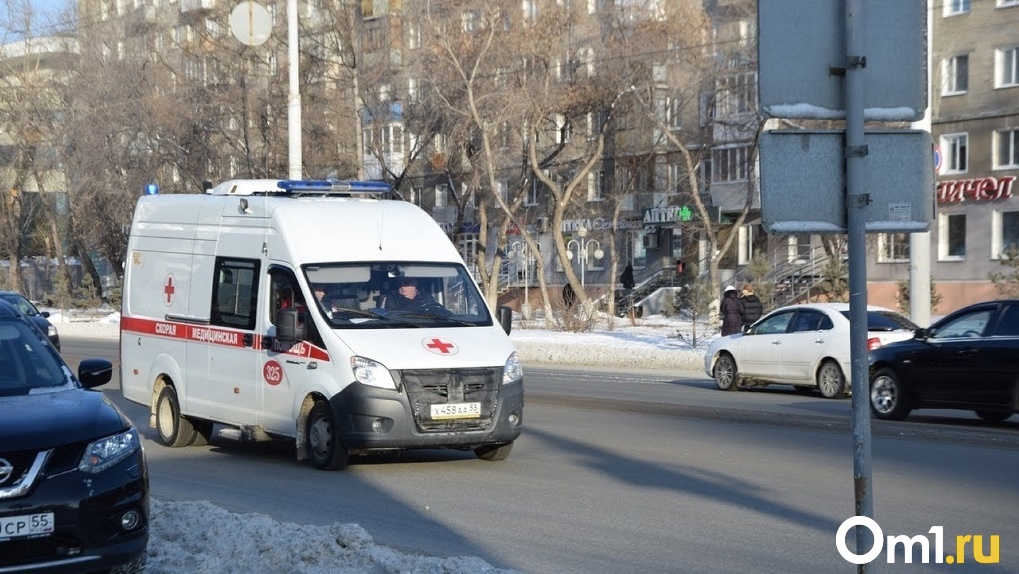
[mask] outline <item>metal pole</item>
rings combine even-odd
[[[931,324],[931,233],[928,231],[910,234],[910,253],[909,284],[910,317],[916,324],[925,327]],[[927,0],[926,7],[927,90],[927,106],[924,117],[911,125],[912,129],[931,131],[931,113],[932,37],[932,22],[933,0]]]
[[[854,453],[854,487],[857,516],[873,517],[873,510],[868,365],[866,344],[867,332],[867,301],[865,207],[871,201],[864,187],[867,149],[864,129],[865,59],[864,44],[864,0],[846,0],[846,69],[844,90],[846,106],[846,203],[849,265],[850,317],[850,345],[853,419],[852,429]],[[869,528],[856,527],[857,553],[867,552],[874,543]],[[872,563],[858,565],[858,573],[874,572]]]
[[[297,0],[287,0],[288,29],[288,57],[289,79],[288,108],[288,143],[289,179],[302,179],[302,139],[301,128],[302,124],[301,111],[301,102],[299,90],[299,56],[298,33],[298,11]]]
[[[581,272],[582,287],[586,286],[585,272],[586,266],[586,259],[587,255],[586,244],[586,240],[582,237],[578,245],[579,249]]]

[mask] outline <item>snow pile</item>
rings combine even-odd
[[[371,536],[359,525],[334,523],[330,526],[316,526],[282,523],[262,514],[234,514],[206,501],[187,501],[163,503],[152,498],[150,502],[152,519],[147,574],[203,572],[249,574],[330,574],[391,573],[442,574],[509,573],[513,571],[496,569],[478,557],[458,557],[440,558],[406,554],[375,544]]]

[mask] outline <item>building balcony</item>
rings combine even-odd
[[[210,10],[215,7],[215,0],[180,0],[180,10],[181,14],[186,14]]]

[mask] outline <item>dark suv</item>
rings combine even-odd
[[[139,572],[144,570],[149,532],[149,493],[147,468],[140,437],[130,420],[99,391],[93,389],[112,380],[113,364],[106,359],[86,359],[79,362],[77,378],[43,334],[16,309],[0,299],[0,573]]]
[[[5,301],[13,306],[23,314],[45,334],[56,349],[60,352],[60,339],[56,328],[49,320],[50,313],[46,311],[40,312],[28,299],[18,292],[10,291],[0,291],[0,300]]]

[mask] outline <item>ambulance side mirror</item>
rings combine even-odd
[[[507,306],[498,306],[497,311],[498,321],[507,335],[510,334],[512,323],[512,309]]]
[[[303,323],[302,310],[291,308],[277,310],[276,318],[276,339],[282,343],[294,343],[305,339],[306,335],[306,331]]]

